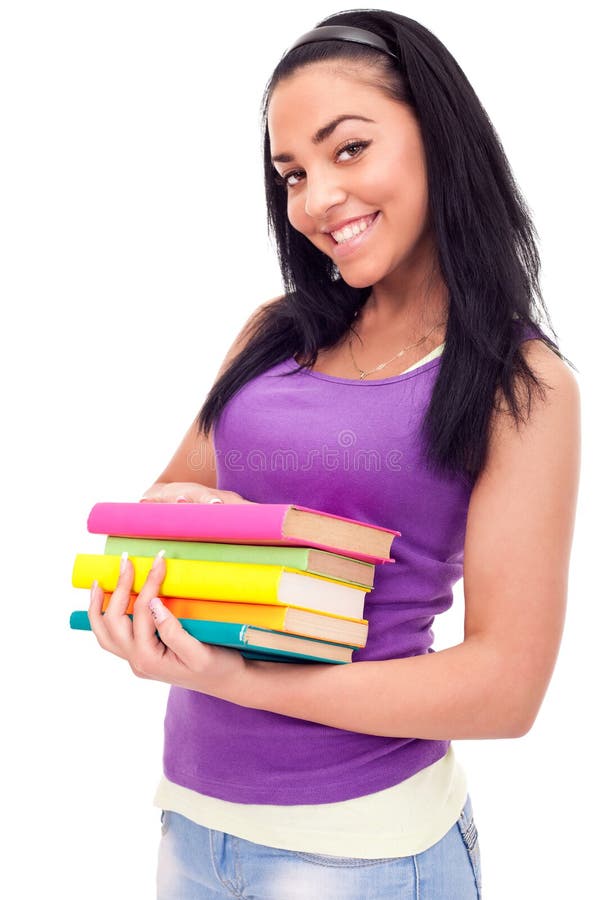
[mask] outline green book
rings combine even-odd
[[[374,583],[375,564],[370,563],[310,547],[293,547],[185,541],[109,536],[106,540],[104,554],[120,556],[125,550],[131,556],[150,557],[154,558],[160,550],[164,550],[166,558],[208,561],[281,565],[362,587],[371,590]]]
[[[246,657],[272,661],[299,661],[343,664],[352,662],[352,647],[288,634],[245,624],[203,620],[179,619],[184,629],[199,641],[237,649]],[[70,613],[70,628],[77,630],[92,630],[87,611],[77,611]]]

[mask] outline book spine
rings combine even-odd
[[[277,593],[282,567],[232,563],[166,559],[166,574],[162,584],[161,595],[193,599],[207,599],[228,601],[272,603],[278,603]],[[120,557],[90,554],[77,554],[73,568],[72,583],[74,587],[89,588],[95,579],[104,590],[114,591],[119,577]],[[131,557],[134,568],[134,580],[132,592],[139,593],[150,571],[152,559],[145,557]]]
[[[181,624],[189,634],[205,643],[211,643],[240,648],[245,648],[244,634],[247,627],[244,623],[218,622],[203,620],[180,619]],[[75,630],[91,630],[88,612],[84,611],[73,611],[70,617],[70,627]]]
[[[104,551],[106,555],[119,555],[126,550],[130,556],[153,557],[162,549],[166,558],[187,559],[199,561],[232,562],[286,566],[304,571],[307,569],[309,549],[302,547],[293,547],[266,545],[221,543],[215,542],[165,540],[124,537],[109,535],[106,539]]]
[[[92,509],[88,518],[87,527],[89,532],[109,535],[178,540],[202,540],[219,542],[267,544],[283,542],[282,535],[283,520],[290,505],[280,504],[230,504],[216,505],[193,503],[186,504],[170,503],[98,503]]]
[[[284,632],[287,607],[267,604],[261,604],[214,601],[210,600],[165,597],[161,596],[161,600],[168,610],[178,618],[199,619],[220,621],[241,622]],[[133,615],[137,595],[131,595],[129,603],[125,612]],[[108,608],[112,595],[108,592],[104,597],[102,607],[103,613]]]

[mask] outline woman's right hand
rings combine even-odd
[[[234,491],[218,490],[193,482],[173,482],[169,483],[155,483],[141,497],[140,502],[153,502],[172,503],[176,502],[199,503],[218,503],[243,504],[252,503]]]

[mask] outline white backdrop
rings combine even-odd
[[[160,814],[151,804],[161,765],[162,723],[167,687],[134,679],[125,663],[100,651],[92,636],[68,630],[69,611],[87,606],[87,596],[69,586],[75,552],[102,552],[101,541],[85,534],[86,515],[97,500],[136,500],[162,470],[195,415],[235,334],[258,303],[281,292],[275,253],[266,234],[258,105],[270,71],[293,40],[339,6],[311,0],[298,4],[202,5],[198,2],[115,0],[46,3],[8,0],[0,12],[0,197],[3,319],[2,384],[4,388],[2,514],[4,535],[3,758],[7,843],[2,878],[4,897],[153,898]],[[598,627],[596,546],[598,481],[592,466],[600,451],[593,429],[598,386],[596,338],[598,327],[597,255],[591,232],[597,207],[597,152],[588,109],[592,104],[592,30],[586,2],[570,2],[567,14],[550,3],[408,2],[386,7],[416,18],[440,36],[464,69],[494,122],[540,233],[545,296],[562,349],[578,368],[584,415],[584,456],[566,628],[556,672],[533,730],[519,740],[455,742],[467,772],[480,838],[487,900],[588,896],[595,879],[593,827],[598,800],[594,730],[598,726],[594,642]],[[461,641],[463,597],[459,583],[454,608],[438,620],[436,649]]]

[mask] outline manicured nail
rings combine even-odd
[[[163,558],[165,554],[165,550],[163,549],[158,552],[152,564],[151,571],[155,569],[158,564],[158,561]]]
[[[155,597],[149,601],[149,608],[154,620],[157,625],[160,625],[168,617],[168,613],[166,609],[159,598]]]
[[[207,502],[210,504],[223,504],[224,502],[223,500],[217,497],[214,497]]]
[[[128,553],[127,551],[123,551],[121,555],[120,566],[120,574],[124,573],[125,570],[128,557]]]
[[[188,503],[189,499],[184,495],[180,495],[176,497],[176,503]]]

